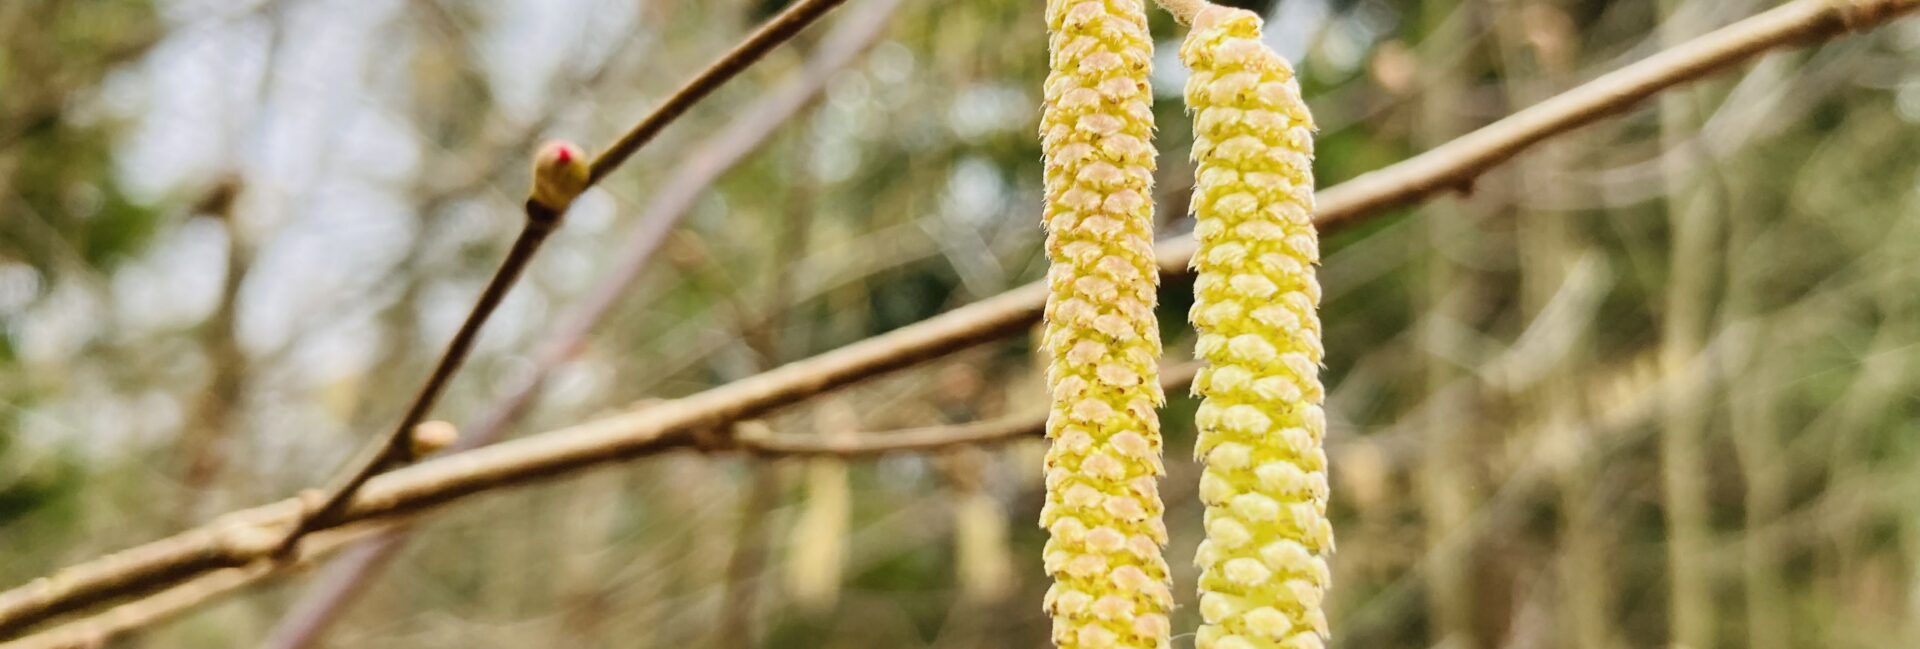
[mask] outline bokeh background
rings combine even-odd
[[[1816,48],[1777,53],[1531,150],[1456,194],[1374,218],[1325,241],[1325,313],[1335,526],[1334,645],[1348,647],[1654,647],[1670,641],[1676,611],[1710,621],[1690,633],[1710,647],[1920,647],[1920,68],[1920,19]],[[0,579],[6,586],[320,483],[400,411],[518,229],[528,153],[548,136],[603,144],[784,3],[774,0],[8,0],[0,8]],[[649,399],[676,397],[886,331],[1041,277],[1037,119],[1045,40],[1039,0],[856,0],[717,94],[582,201],[502,309],[436,415],[464,426],[531,369],[531,351],[617,260],[650,201],[740,129],[728,126],[825,49],[831,25],[887,11],[884,30],[809,103],[694,201],[658,256],[513,432],[542,430]],[[1039,440],[848,463],[676,453],[464,503],[438,514],[325,639],[335,647],[1043,647]],[[1273,46],[1296,62],[1321,127],[1317,172],[1324,187],[1409,156],[1679,40],[1766,9],[1756,0],[1258,0]],[[784,411],[764,423],[783,432],[842,435],[1029,413],[1045,404],[1029,337],[988,345]],[[129,647],[252,646],[265,636],[310,580],[298,576],[228,599],[140,635]],[[1181,234],[1191,178],[1175,25],[1156,10],[1160,226]],[[1177,394],[1165,410],[1176,593],[1192,593],[1198,526],[1190,399]],[[1189,284],[1169,280],[1161,297],[1169,365],[1190,359]],[[1175,646],[1191,646],[1192,599],[1177,615]]]

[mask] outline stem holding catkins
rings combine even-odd
[[[1168,647],[1172,601],[1168,571],[1161,550],[1167,539],[1157,481],[1164,472],[1156,407],[1165,400],[1157,379],[1161,347],[1154,309],[1158,274],[1153,248],[1151,185],[1154,163],[1148,72],[1152,48],[1142,0],[1050,0],[1047,7],[1051,70],[1045,85],[1041,134],[1045,163],[1047,250],[1051,263],[1044,344],[1052,360],[1047,377],[1053,400],[1046,433],[1052,442],[1046,458],[1047,501],[1040,522],[1052,534],[1044,550],[1045,568],[1054,581],[1045,598],[1045,609],[1054,617],[1052,640],[1061,647]]]
[[[1321,296],[1313,265],[1319,261],[1317,233],[1313,224],[1312,122],[1289,64],[1260,41],[1261,19],[1244,9],[1208,8],[1198,13],[1180,54],[1193,72],[1185,92],[1194,123],[1193,157],[1198,164],[1194,199],[1197,278],[1191,320],[1200,334],[1195,353],[1209,364],[1195,377],[1194,391],[1204,399],[1195,415],[1199,434],[1195,452],[1205,463],[1200,485],[1207,539],[1198,550],[1203,625],[1195,638],[1198,649],[1321,648],[1329,631],[1321,603],[1331,575],[1324,556],[1333,550],[1332,528],[1327,516],[1324,391],[1317,374],[1324,354],[1317,308]]]

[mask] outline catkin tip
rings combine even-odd
[[[1225,6],[1209,3],[1194,14],[1191,26],[1192,30],[1205,30],[1214,28],[1232,19],[1240,19],[1251,18],[1257,21],[1259,16],[1251,11],[1241,8]]]

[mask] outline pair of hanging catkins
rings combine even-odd
[[[1199,335],[1195,353],[1207,363],[1193,385],[1202,402],[1196,414],[1206,537],[1198,551],[1201,627],[1195,636],[1198,649],[1321,648],[1328,631],[1321,599],[1331,579],[1325,557],[1334,547],[1328,518],[1320,330],[1311,167],[1313,126],[1290,66],[1260,41],[1261,19],[1244,10],[1209,7],[1197,13],[1179,55],[1192,72],[1185,94],[1194,123],[1196,279],[1191,321]],[[1056,646],[1075,648],[1168,647],[1173,596],[1162,548],[1168,540],[1157,483],[1164,471],[1157,408],[1164,400],[1156,370],[1162,347],[1154,311],[1158,273],[1154,253],[1151,185],[1155,162],[1148,76],[1152,47],[1142,0],[1049,0],[1050,63],[1040,135],[1046,160],[1044,221],[1051,264],[1044,341],[1052,362],[1047,377],[1052,396],[1042,526],[1050,532],[1043,563],[1054,582],[1045,599]]]

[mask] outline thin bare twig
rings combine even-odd
[[[874,43],[903,0],[877,0],[846,19],[822,41],[818,51],[793,78],[716,132],[714,137],[694,149],[640,214],[638,227],[622,247],[621,257],[582,302],[569,311],[535,352],[532,368],[498,401],[471,426],[463,430],[455,452],[492,444],[533,405],[553,371],[574,357],[647,267],[666,239],[711,185],[754,152],[778,129],[823,92],[829,80]],[[267,649],[301,649],[311,646],[390,558],[404,547],[413,529],[403,526],[392,529],[329,566],[324,580],[307,591],[273,629],[264,645]]]
[[[1023,332],[1039,317],[1047,288],[1036,282],[908,327],[674,401],[400,469],[370,480],[334,524],[409,515],[476,493],[548,479],[592,467],[713,441],[697,435],[855,382],[994,339]],[[1467,183],[1493,165],[1542,140],[1623,111],[1657,91],[1701,77],[1775,48],[1867,28],[1920,8],[1920,0],[1886,0],[1839,5],[1823,0],[1799,0],[1698,38],[1590,82],[1417,157],[1362,176],[1321,193],[1316,219],[1325,228],[1344,227],[1364,217]],[[248,565],[265,557],[270,551],[233,540],[232,529],[285,529],[297,520],[300,502],[288,500],[230,514],[224,524],[200,528],[63,570],[55,575],[0,594],[0,633],[14,633],[52,617],[175,583],[220,568]],[[1191,239],[1171,241],[1160,250],[1161,265],[1169,272],[1182,272],[1193,247]]]
[[[857,458],[899,453],[934,451],[956,447],[995,444],[1026,438],[1037,438],[1044,432],[1047,413],[1042,410],[963,424],[933,426],[888,432],[841,435],[806,435],[748,430],[736,432],[738,448],[749,453],[783,457],[828,456],[843,458]],[[1197,361],[1162,368],[1159,381],[1166,392],[1185,391],[1202,365]]]
[[[679,89],[649,115],[634,126],[592,162],[588,186],[595,184],[616,169],[666,127],[689,109],[736,75],[762,58],[775,47],[790,39],[801,30],[846,0],[801,0],[765,23],[754,33]]]
[[[303,516],[279,545],[277,554],[286,554],[295,548],[306,533],[327,525],[343,510],[361,486],[374,476],[395,465],[413,462],[411,431],[420,424],[444,391],[446,385],[464,362],[480,330],[524,270],[541,245],[559,225],[559,214],[529,201],[528,219],[508,255],[486,287],[402,418],[383,440],[367,447],[352,465],[353,469],[342,473],[313,510]]]
[[[465,360],[479,331],[548,236],[559,226],[564,206],[545,205],[531,197],[526,204],[526,221],[521,234],[400,421],[383,440],[367,447],[349,470],[342,472],[321,498],[319,504],[290,531],[278,550],[282,555],[290,551],[304,534],[323,526],[338,515],[355,494],[370,478],[396,465],[414,462],[408,441],[412,429],[423,421]],[[586,187],[591,187],[620,166],[692,106],[845,0],[802,0],[782,12],[679,89],[591,162]]]
[[[299,555],[286,562],[261,562],[213,571],[148,596],[14,642],[0,643],[0,649],[94,649],[127,633],[167,621],[208,602],[266,580],[292,575],[339,549],[372,536],[386,526],[362,526],[317,534],[299,549]]]

